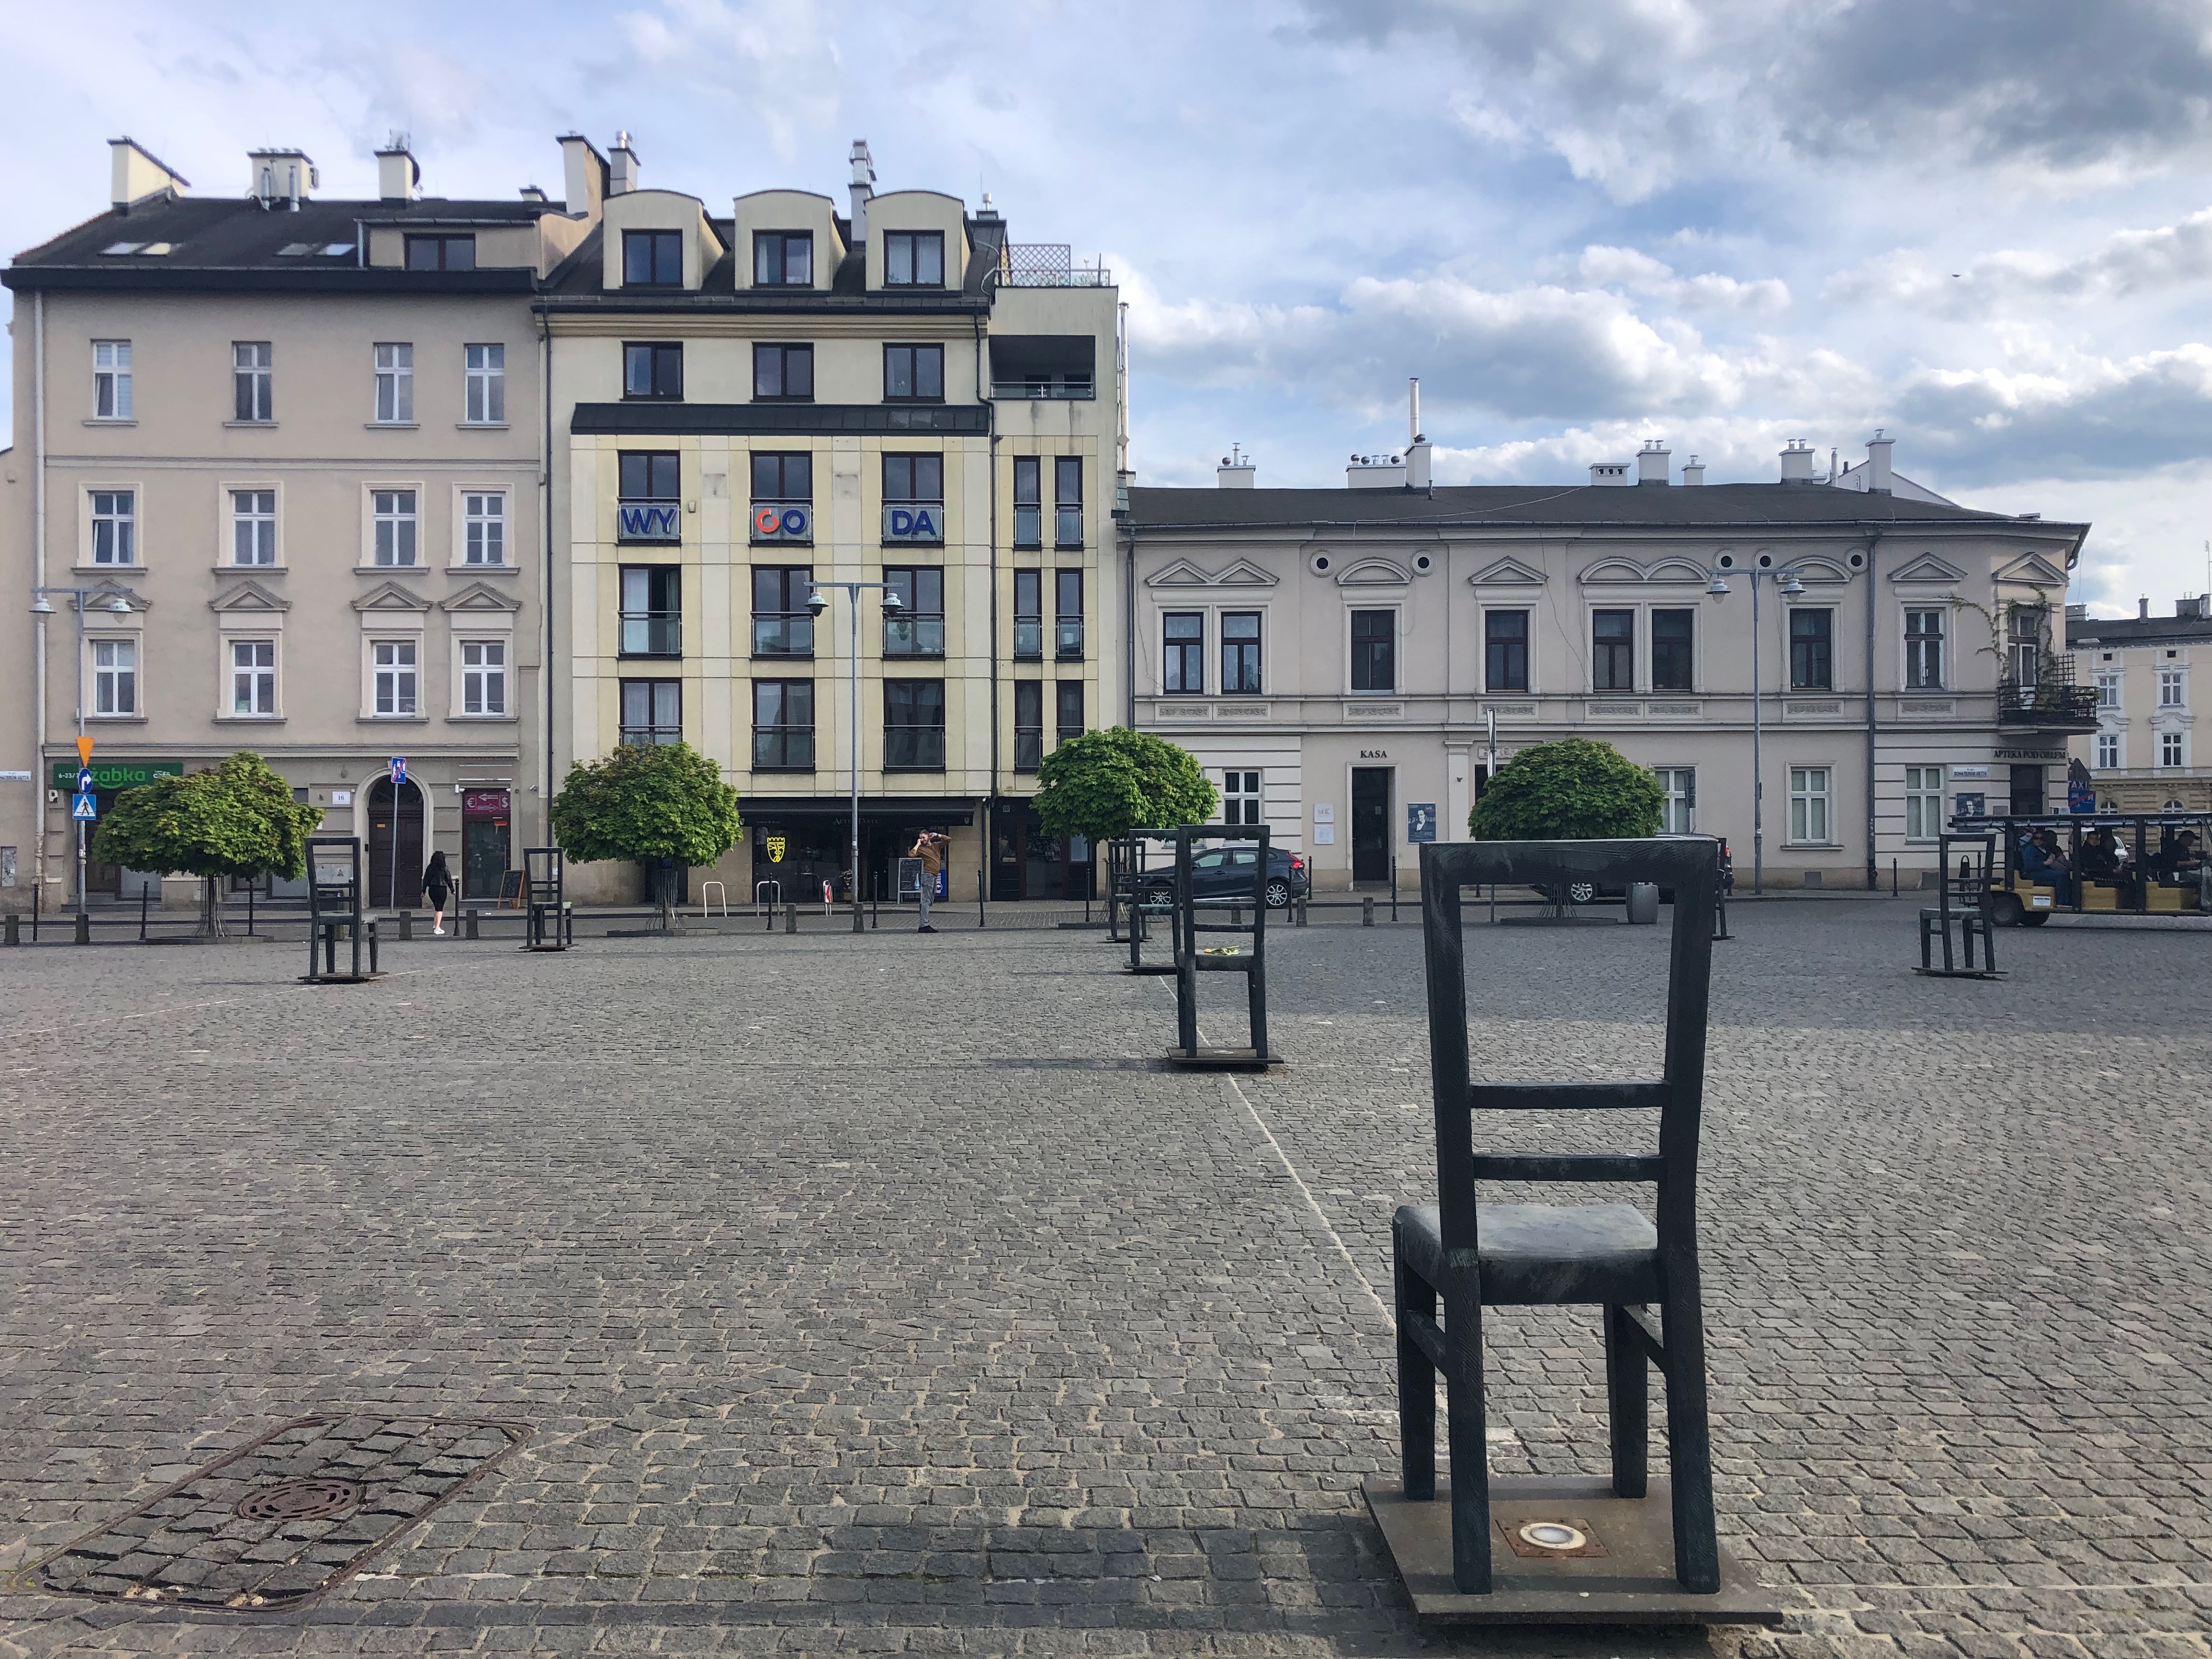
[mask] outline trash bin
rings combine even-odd
[[[1626,921],[1631,925],[1656,925],[1658,918],[1659,889],[1656,884],[1641,882],[1629,884],[1626,898]]]

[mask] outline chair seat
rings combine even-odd
[[[1478,1214],[1480,1300],[1484,1305],[1547,1305],[1569,1304],[1639,1304],[1663,1299],[1656,1227],[1633,1206],[1616,1204],[1561,1206],[1510,1204],[1482,1206]],[[1439,1209],[1434,1206],[1402,1206],[1395,1212],[1394,1231],[1398,1252],[1428,1284],[1442,1288],[1446,1283]]]

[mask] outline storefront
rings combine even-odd
[[[1080,836],[1054,836],[1045,832],[1033,803],[1024,799],[1000,799],[992,808],[992,899],[1008,902],[1026,898],[1079,900],[1093,896],[1094,852],[1090,842]]]
[[[495,901],[500,896],[501,878],[513,866],[511,793],[504,789],[479,789],[463,792],[461,895],[464,899]]]
[[[741,815],[752,850],[752,880],[756,884],[775,883],[775,895],[785,902],[821,903],[825,883],[837,902],[849,899],[846,876],[851,830],[849,799],[814,797],[781,800],[757,798],[741,805]],[[928,798],[903,801],[863,798],[860,818],[862,896],[890,901],[897,859],[906,854],[921,830],[935,830],[953,836],[944,886],[948,895],[960,894],[960,870],[973,868],[974,848],[960,832],[974,823],[977,802],[969,799]],[[967,888],[972,897],[973,875],[969,875]]]
[[[117,866],[98,861],[90,853],[100,822],[106,820],[120,793],[161,776],[182,776],[185,765],[178,761],[139,761],[97,759],[91,764],[97,819],[86,825],[86,890],[89,895],[137,897],[145,878]],[[73,799],[78,769],[76,760],[52,761],[49,785],[65,805]],[[67,847],[63,863],[73,867],[75,857],[75,827],[72,822],[65,830]],[[159,893],[159,873],[151,876],[154,892]],[[66,884],[73,894],[75,884],[73,869]]]

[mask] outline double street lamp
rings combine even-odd
[[[40,585],[34,586],[31,614],[43,617],[56,614],[48,595],[68,594],[74,598],[76,624],[76,722],[78,738],[85,736],[86,711],[84,691],[84,673],[86,652],[85,615],[90,597],[105,592],[112,596],[102,608],[112,614],[128,616],[133,610],[127,598],[111,588]],[[81,915],[87,909],[87,840],[85,821],[76,820],[76,839],[77,907]]]
[[[826,589],[841,589],[848,594],[851,620],[850,672],[851,676],[850,823],[848,890],[853,907],[853,932],[861,932],[860,896],[860,805],[861,751],[860,677],[860,648],[859,595],[865,589],[880,590],[884,594],[882,608],[887,616],[896,617],[904,607],[897,593],[884,582],[812,580],[807,603],[810,612],[818,620],[829,606]]]
[[[1759,586],[1761,578],[1779,582],[1779,591],[1784,597],[1797,597],[1805,592],[1800,574],[1795,569],[1756,564],[1739,569],[1732,567],[1709,570],[1708,596],[1724,599],[1730,592],[1728,578],[1733,575],[1747,576],[1751,583],[1752,629],[1752,702],[1753,752],[1753,893],[1763,891],[1763,842],[1762,693]]]

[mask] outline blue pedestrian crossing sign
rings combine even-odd
[[[96,799],[93,793],[77,793],[73,799],[72,819],[77,821],[92,821],[97,818]]]

